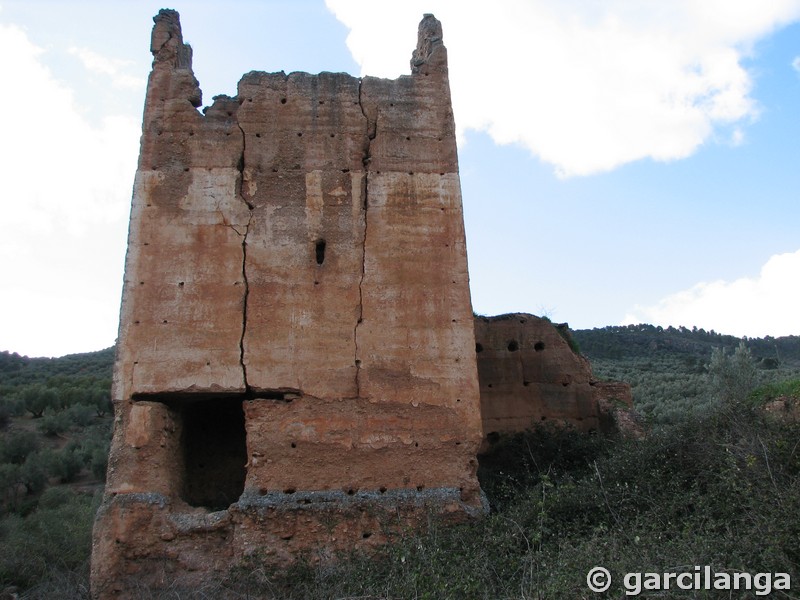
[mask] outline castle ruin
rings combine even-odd
[[[409,75],[392,80],[335,73],[247,73],[239,83],[237,97],[218,96],[201,113],[202,95],[192,70],[192,49],[183,42],[177,11],[163,10],[155,17],[151,45],[154,61],[147,88],[139,162],[134,185],[113,390],[115,421],[105,496],[94,527],[91,592],[95,598],[133,598],[140,586],[160,589],[176,581],[189,585],[203,582],[248,559],[280,566],[302,556],[322,560],[341,550],[372,549],[402,531],[425,526],[431,516],[457,523],[487,511],[476,476],[478,452],[485,435],[523,431],[548,418],[586,430],[602,428],[602,396],[630,394],[628,389],[597,386],[589,367],[550,323],[527,314],[474,319],[471,305],[454,125],[441,25],[431,14],[422,19]]]
[[[192,71],[192,50],[183,41],[177,12],[163,9],[154,19],[151,48],[155,60],[147,87],[140,158],[134,186],[114,384],[115,422],[105,498],[95,524],[92,571],[93,594],[99,598],[127,597],[135,583],[159,587],[179,576],[190,582],[221,573],[247,556],[278,563],[304,553],[319,555],[383,543],[392,531],[415,526],[433,514],[457,521],[485,511],[476,475],[481,419],[455,134],[441,24],[430,14],[422,20],[410,75],[391,80],[334,73],[248,73],[240,80],[237,97],[220,96],[201,114],[201,91]]]

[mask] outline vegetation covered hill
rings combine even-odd
[[[714,348],[727,348],[733,351],[743,340],[763,368],[775,368],[780,364],[800,366],[800,336],[753,338],[739,338],[697,328],[689,329],[638,324],[625,326],[611,326],[586,330],[577,330],[572,332],[580,344],[582,352],[591,359],[618,360],[629,358],[655,358],[667,355],[686,359],[688,364],[699,361],[708,362]]]
[[[90,544],[91,523],[101,495],[105,474],[112,419],[110,393],[113,353],[112,349],[57,358],[30,358],[7,352],[0,353],[0,598],[5,586],[15,586],[25,590],[44,583],[46,589],[34,597],[68,598],[81,597],[80,588],[85,587]]]
[[[286,574],[248,565],[203,589],[173,589],[141,596],[149,598],[457,598],[461,599],[626,597],[621,574],[639,571],[660,572],[708,564],[715,572],[786,573],[800,582],[800,428],[791,409],[776,415],[762,406],[778,397],[786,407],[800,407],[800,337],[742,340],[708,331],[637,326],[576,331],[572,334],[600,377],[631,382],[636,406],[654,426],[645,440],[612,439],[565,430],[541,429],[501,440],[492,456],[482,458],[479,475],[492,509],[487,519],[453,528],[432,527],[429,533],[401,538],[374,557],[344,557],[334,566],[300,562]],[[87,598],[91,525],[103,483],[111,421],[109,394],[113,348],[97,352],[45,360],[0,352],[0,592],[15,586],[21,598]],[[592,594],[586,586],[586,572],[596,565],[607,567],[615,578],[608,596]],[[656,592],[659,598],[750,597],[765,590],[763,586],[743,593],[667,590]],[[793,597],[773,589],[773,597]]]
[[[675,423],[688,416],[705,411],[713,399],[713,393],[709,386],[707,367],[715,350],[730,354],[743,342],[752,354],[757,371],[756,384],[766,384],[800,376],[800,336],[755,338],[738,338],[696,328],[665,328],[642,324],[640,325],[617,326],[588,330],[578,330],[571,332],[582,352],[591,362],[595,375],[602,379],[626,381],[632,385],[635,409],[655,424]]]
[[[93,378],[108,381],[110,386],[114,356],[114,347],[94,352],[67,355],[59,358],[31,358],[6,351],[0,352],[0,385],[14,387],[32,383],[42,384],[59,377],[70,378]]]

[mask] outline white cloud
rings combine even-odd
[[[800,55],[793,60],[791,64],[793,69],[800,73]]]
[[[697,326],[727,334],[754,337],[789,335],[800,335],[800,311],[797,306],[800,295],[800,250],[795,252],[772,256],[762,268],[757,278],[741,278],[731,282],[719,281],[708,283],[699,283],[690,289],[673,294],[663,299],[653,306],[645,307],[638,306],[625,316],[623,323],[648,323],[664,326]]]
[[[742,129],[738,127],[735,127],[731,135],[730,142],[732,146],[736,147],[740,146],[744,143],[745,139],[744,133]]]
[[[609,170],[626,163],[645,158],[666,161],[688,157],[713,135],[715,128],[756,118],[758,109],[749,95],[752,80],[739,61],[757,39],[800,17],[800,0],[779,0],[765,4],[742,0],[677,0],[659,3],[632,3],[627,0],[587,3],[580,0],[508,0],[490,5],[476,0],[412,0],[382,4],[367,0],[325,0],[331,12],[351,30],[346,43],[365,74],[392,77],[409,72],[408,61],[415,42],[414,32],[423,12],[433,11],[443,24],[445,43],[449,51],[451,85],[456,119],[460,132],[471,128],[488,131],[497,143],[519,143],[550,164],[563,176],[582,175]]]
[[[42,62],[43,51],[32,43],[19,27],[0,24],[0,55],[14,59],[0,61],[0,79],[8,90],[16,91],[0,95],[0,114],[4,114],[0,153],[0,348],[32,355],[56,355],[68,352],[95,350],[113,343],[118,316],[125,233],[141,125],[130,117],[105,117],[96,128],[85,120],[71,90],[58,81]]]
[[[111,58],[101,55],[87,48],[79,48],[74,46],[69,48],[69,53],[77,57],[81,62],[85,68],[91,72],[107,76],[111,79],[112,85],[119,88],[136,89],[140,89],[145,85],[145,81],[139,77],[133,76],[124,72],[124,69],[133,65],[133,61],[129,61]]]

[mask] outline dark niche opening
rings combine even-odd
[[[476,353],[481,353],[483,350],[484,349],[481,343],[476,343]]]
[[[541,341],[535,342],[534,349],[536,352],[540,352],[544,350],[545,348],[545,344]]]
[[[324,262],[325,258],[326,243],[324,239],[321,239],[316,242],[315,247],[315,253],[316,263],[321,266]]]
[[[517,341],[516,340],[512,340],[508,342],[507,348],[509,352],[515,352],[519,350],[519,345]]]
[[[183,424],[182,445],[184,464],[183,499],[192,506],[218,510],[226,509],[240,497],[244,489],[247,457],[245,423],[242,400],[235,398],[213,398],[188,403],[182,408]]]

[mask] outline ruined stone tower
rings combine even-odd
[[[454,127],[441,25],[431,14],[422,19],[410,76],[389,80],[336,73],[248,73],[240,80],[237,97],[218,96],[201,114],[201,91],[192,71],[192,49],[183,43],[177,12],[163,9],[154,19],[151,50],[155,58],[148,85],[139,163],[134,187],[114,383],[115,423],[105,498],[95,525],[92,566],[93,595],[102,598],[131,596],[133,583],[159,586],[179,578],[195,582],[224,571],[246,557],[281,563],[303,553],[321,557],[335,550],[382,544],[393,531],[422,523],[432,513],[458,519],[483,510],[474,457],[481,438],[479,394]]]

